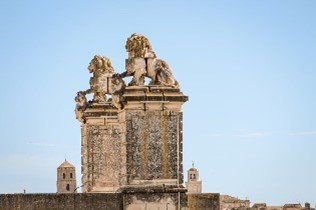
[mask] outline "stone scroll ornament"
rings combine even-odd
[[[165,61],[157,58],[155,52],[153,51],[148,39],[144,36],[139,34],[133,33],[127,40],[125,48],[128,53],[128,59],[126,59],[126,71],[119,76],[124,77],[129,76],[133,76],[132,80],[129,84],[129,86],[135,86],[144,85],[144,80],[146,76],[151,79],[150,85],[157,85],[170,87],[175,88],[179,88],[179,85],[177,81],[174,77],[171,70],[168,65]]]

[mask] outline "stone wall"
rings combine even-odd
[[[177,209],[186,210],[219,210],[219,194],[208,193],[194,194],[186,195],[183,190],[167,189],[160,189],[150,190],[145,188],[141,190],[134,189],[134,190],[129,189],[120,193],[85,193],[63,194],[0,194],[0,210],[159,210],[179,210]]]
[[[94,209],[103,210],[122,210],[122,194],[89,194],[75,193],[73,194],[0,194],[0,210],[96,210]]]
[[[187,204],[186,195],[187,194],[178,192],[172,193],[147,192],[145,193],[133,193],[125,194],[123,198],[123,202],[124,210],[157,210],[155,209],[164,210],[177,210],[179,205],[181,210],[188,209],[186,208]]]
[[[200,193],[198,194],[188,194],[187,197],[187,202],[188,210],[219,210],[220,208],[220,194],[216,193]]]

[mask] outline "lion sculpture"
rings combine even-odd
[[[125,105],[124,100],[123,94],[126,86],[125,83],[120,74],[114,74],[112,77],[111,83],[112,93],[112,103],[115,107],[119,109],[123,109],[124,105]]]
[[[91,61],[88,67],[89,72],[93,74],[93,75],[90,79],[90,87],[91,88],[84,92],[86,92],[86,94],[93,93],[94,93],[93,100],[95,102],[106,102],[106,94],[110,94],[111,92],[111,78],[114,73],[114,69],[109,59],[106,57],[98,55],[95,55],[93,59]]]
[[[138,34],[134,33],[127,39],[125,47],[127,52],[128,52],[128,57],[130,58],[134,58],[138,57],[143,58],[147,58],[152,57],[152,58],[156,57],[156,56],[151,46],[149,41],[145,36]]]
[[[76,103],[77,102],[75,111],[76,117],[80,122],[84,122],[83,116],[82,112],[86,109],[87,105],[87,100],[85,94],[86,94],[85,91],[81,91],[77,92],[77,94],[75,98]]]
[[[159,85],[177,88],[180,86],[174,77],[171,70],[166,62],[161,59],[156,58],[156,56],[148,40],[145,36],[137,34],[133,34],[128,38],[125,46],[128,53],[128,59],[126,59],[126,71],[120,75],[122,76],[120,77],[133,76],[132,80],[129,84],[129,86],[137,85],[144,85],[145,77],[152,79],[149,85]]]

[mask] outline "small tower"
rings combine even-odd
[[[75,167],[66,160],[57,168],[57,193],[73,193],[75,192],[77,187],[76,184],[76,180]]]
[[[194,167],[194,163],[193,163],[191,168],[188,171],[188,181],[186,183],[187,193],[201,193],[202,191],[202,183],[199,179],[199,173],[197,169],[195,168]]]

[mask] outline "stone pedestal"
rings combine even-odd
[[[104,103],[89,103],[85,111],[83,112],[84,122],[81,126],[82,142],[82,183],[83,185],[82,192],[115,192],[119,187],[120,167],[122,158],[120,155],[121,144],[120,143],[120,130],[117,115],[117,110],[109,101]]]
[[[89,102],[82,114],[84,120],[81,126],[82,140],[82,175],[83,192],[114,192],[127,188],[134,187],[138,188],[147,187],[166,186],[176,188],[182,187],[183,180],[182,151],[182,115],[181,106],[188,98],[181,93],[179,89],[159,86],[132,86],[126,88],[123,95],[124,101],[124,108],[120,110],[114,107],[111,102],[95,103]]]
[[[126,61],[126,71],[120,74],[115,73],[110,61],[106,56],[95,55],[88,66],[89,72],[94,75],[90,78],[90,88],[84,91],[77,92],[76,100],[76,118],[81,122],[82,134],[82,175],[83,192],[117,192],[129,189],[130,191],[155,189],[161,187],[171,189],[177,192],[183,188],[182,141],[182,115],[181,106],[189,99],[179,89],[179,85],[167,63],[161,59],[157,58],[148,40],[144,35],[133,34],[127,40],[125,48],[129,55]],[[124,78],[129,76],[133,77],[126,88]],[[93,93],[93,100],[88,102],[85,95]],[[151,79],[148,86],[144,84],[146,78]],[[106,98],[111,96],[111,100]]]
[[[159,86],[131,86],[126,88],[123,95],[125,102],[124,109],[119,111],[118,115],[121,132],[120,136],[122,144],[121,151],[121,177],[120,182],[122,188],[127,187],[146,187],[148,188],[156,186],[172,186],[176,188],[181,187],[183,182],[182,149],[182,114],[181,107],[184,102],[188,100],[188,97],[183,95],[179,89]]]

